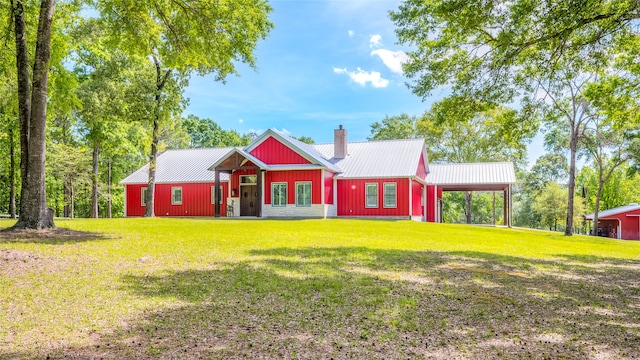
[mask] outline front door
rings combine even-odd
[[[240,216],[257,216],[258,213],[257,208],[259,206],[258,202],[257,185],[241,185],[240,204]]]

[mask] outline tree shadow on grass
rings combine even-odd
[[[64,228],[49,229],[41,230],[15,230],[11,228],[0,229],[0,243],[31,243],[55,245],[109,239],[113,238],[112,236],[100,233],[73,230]]]
[[[566,260],[538,260],[474,252],[422,252],[344,247],[340,248],[284,248],[251,251],[249,261],[212,264],[212,268],[168,272],[160,275],[122,277],[124,288],[139,296],[162,299],[172,304],[149,312],[113,333],[96,335],[92,346],[59,348],[49,353],[4,354],[10,356],[41,356],[83,358],[323,358],[397,359],[402,358],[563,358],[567,359],[610,358],[640,358],[640,263],[616,259],[563,256]]]

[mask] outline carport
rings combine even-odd
[[[428,184],[435,186],[438,192],[458,191],[481,192],[503,192],[503,224],[508,227],[512,227],[512,188],[516,181],[515,171],[513,163],[509,162],[489,162],[487,163],[432,164],[429,165],[429,172],[426,179]]]

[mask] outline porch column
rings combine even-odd
[[[263,173],[259,166],[256,170],[256,185],[258,194],[257,199],[258,200],[257,217],[262,217],[262,207],[263,201],[262,192],[262,177]]]
[[[219,169],[215,167],[215,179],[214,192],[213,197],[215,198],[214,211],[214,216],[216,217],[220,217],[220,202],[217,195],[220,194],[219,188],[220,186],[220,176]]]

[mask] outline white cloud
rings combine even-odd
[[[346,74],[355,82],[364,87],[369,83],[376,88],[384,88],[388,86],[389,80],[382,78],[380,73],[376,71],[367,72],[358,67],[356,72],[349,71],[345,68],[337,68],[333,68],[334,73],[341,74]]]
[[[348,33],[349,37],[353,37],[355,34],[356,33],[352,30],[348,30]]]
[[[241,125],[244,121],[242,118],[238,120],[238,121]]]
[[[402,75],[403,73],[402,64],[403,64],[409,61],[409,57],[401,50],[397,51],[392,51],[385,49],[378,49],[371,52],[371,56],[375,55],[379,56],[385,65],[393,72]]]
[[[285,128],[280,129],[282,130],[277,130],[280,132],[288,136],[290,136],[293,134],[290,131]]]
[[[371,48],[378,47],[382,46],[381,39],[382,39],[381,35],[377,34],[371,36],[369,42],[370,42],[370,46]]]

